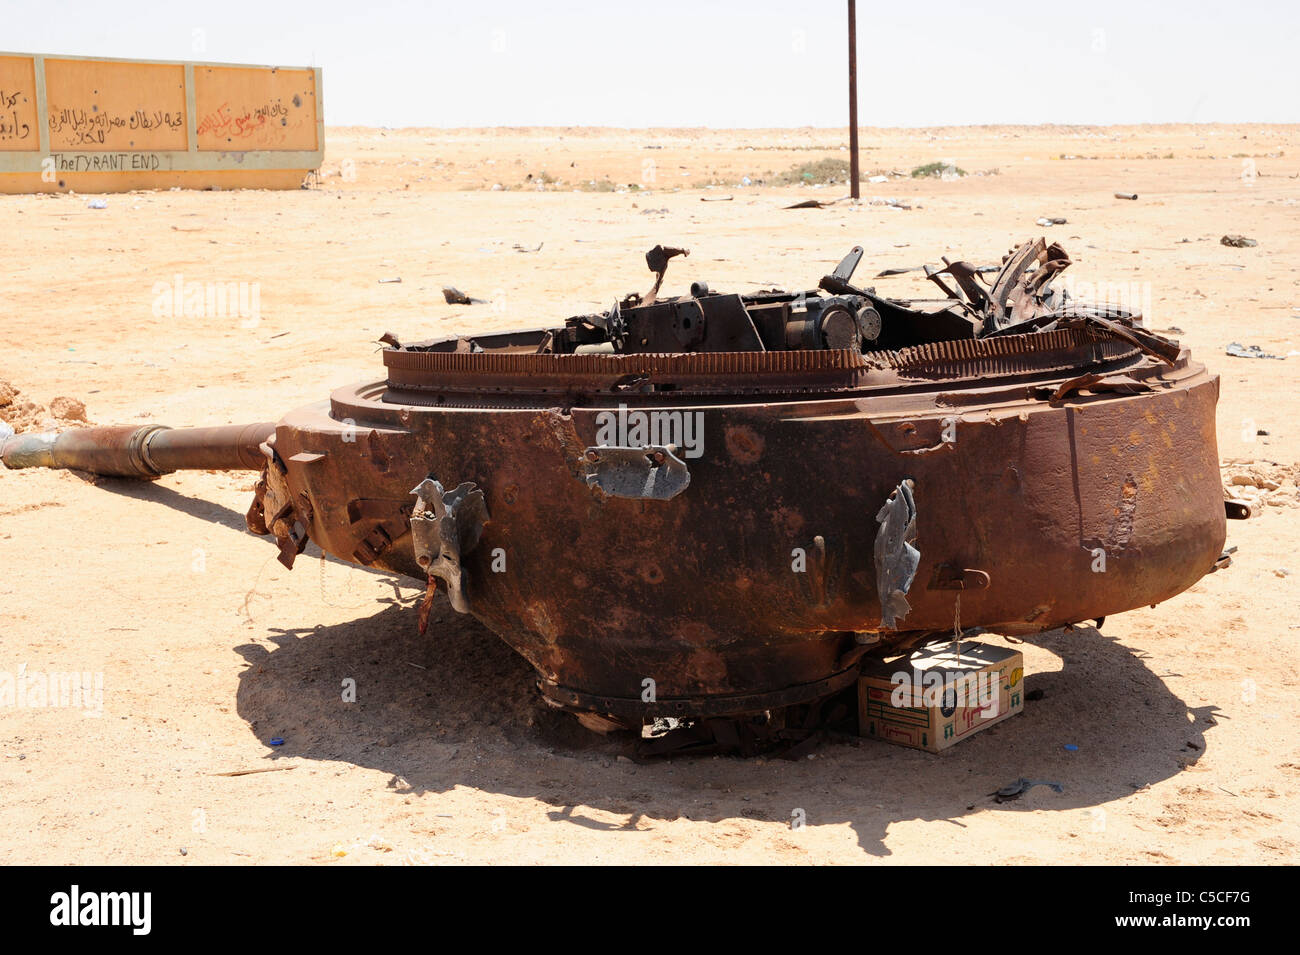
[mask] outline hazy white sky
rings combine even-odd
[[[6,0],[0,47],[7,51],[322,66],[326,122],[331,125],[841,126],[846,124],[846,21],[844,0],[714,2],[669,0],[629,3],[565,2],[397,2],[393,0],[319,0],[313,3],[240,0],[177,1],[159,5],[88,0]],[[867,126],[1003,123],[1106,123],[1228,121],[1296,122],[1300,116],[1300,4],[1278,0],[1152,2],[1148,0],[1102,0],[1062,3],[858,1],[860,124]]]

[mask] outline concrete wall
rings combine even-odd
[[[63,57],[0,53],[0,194],[47,191],[112,192],[150,188],[296,188],[323,160],[324,129],[320,69]]]

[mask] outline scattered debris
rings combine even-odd
[[[1059,794],[1064,794],[1064,786],[1057,782],[1041,780],[1033,780],[1023,777],[1016,781],[1001,788],[995,792],[990,794],[999,803],[1015,800],[1036,786],[1046,786]]]
[[[468,305],[481,304],[488,304],[486,300],[473,298],[453,287],[447,286],[442,289],[445,300],[448,304]]]
[[[399,284],[403,281],[401,277],[391,277],[389,278],[381,278],[378,280],[378,284]]]
[[[819,209],[828,207],[837,203],[848,197],[841,197],[840,199],[824,200],[808,199],[782,208],[789,210],[797,209],[814,208]]]
[[[105,198],[96,198],[87,202],[87,208],[100,210],[108,208],[108,200]]]
[[[513,249],[518,252],[525,253],[533,253],[540,252],[544,244],[543,242],[539,242],[536,247],[526,247],[518,243],[513,244]]]
[[[1225,568],[1231,565],[1232,561],[1232,555],[1239,549],[1234,545],[1224,549],[1221,554],[1216,560],[1212,569],[1217,570]]]
[[[1286,357],[1264,352],[1260,346],[1256,345],[1244,346],[1236,342],[1231,342],[1225,349],[1226,353],[1231,356],[1245,358],[1285,360]]]
[[[728,195],[726,196],[717,197],[711,196],[704,196],[700,197],[700,202],[720,202],[733,201],[733,196]]]
[[[1117,192],[1113,194],[1115,198],[1123,200],[1137,200],[1139,196],[1135,193],[1129,193]]]
[[[1062,225],[1067,224],[1067,219],[1063,217],[1041,217],[1036,220],[1036,224],[1043,227],[1055,225]]]
[[[224,777],[234,777],[269,772],[293,770],[297,768],[296,764],[284,764],[221,772],[213,773],[209,775]]]
[[[1257,240],[1240,235],[1234,234],[1227,234],[1220,238],[1220,244],[1229,247],[1239,248],[1256,247],[1258,244]]]

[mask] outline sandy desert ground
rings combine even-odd
[[[1291,863],[1300,847],[1300,694],[1297,689],[1300,390],[1300,127],[1252,126],[864,130],[866,184],[863,204],[787,212],[790,201],[847,191],[773,183],[796,163],[846,158],[844,130],[330,130],[323,175],[307,190],[114,194],[97,210],[82,195],[0,197],[5,257],[1,377],[20,392],[0,415],[39,428],[57,396],[80,399],[93,423],[218,424],[274,418],[347,382],[381,376],[376,340],[389,330],[405,341],[477,328],[533,325],[596,309],[649,284],[642,253],[656,243],[688,246],[693,255],[669,271],[669,289],[703,277],[715,288],[812,287],[854,243],[866,248],[862,274],[951,257],[993,263],[1019,239],[1046,233],[1071,252],[1075,282],[1139,288],[1152,329],[1170,329],[1222,377],[1218,440],[1226,476],[1262,504],[1251,521],[1229,523],[1234,562],[1169,602],[1025,644],[1027,687],[1045,692],[1021,714],[937,757],[872,741],[827,744],[803,761],[713,758],[634,763],[623,740],[592,736],[536,699],[528,666],[488,631],[440,601],[427,637],[416,634],[416,585],[306,554],[290,574],[275,561],[273,545],[244,531],[252,475],[198,472],[141,484],[46,471],[0,472],[0,674],[82,671],[103,675],[103,712],[7,705],[0,712],[0,862],[225,864],[578,863]],[[259,320],[157,314],[155,284],[188,281],[257,283]],[[988,794],[1021,776],[1061,782],[1002,805]],[[889,176],[929,162],[953,163],[970,174],[953,180]],[[492,301],[484,307],[444,305],[443,284]],[[912,273],[874,283],[885,294],[923,290]],[[1284,360],[1228,357],[1229,342],[1258,346]],[[1228,232],[1257,239],[1256,248],[1224,247]],[[357,703],[340,700],[341,679],[357,679]],[[1064,216],[1066,225],[1035,226],[1038,216]]]

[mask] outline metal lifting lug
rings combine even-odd
[[[427,477],[411,493],[418,497],[410,520],[412,541],[416,561],[430,577],[438,577],[446,584],[450,604],[459,613],[469,613],[469,608],[462,558],[477,546],[485,523],[490,520],[482,490],[470,482],[462,483],[449,492],[436,480]]]

